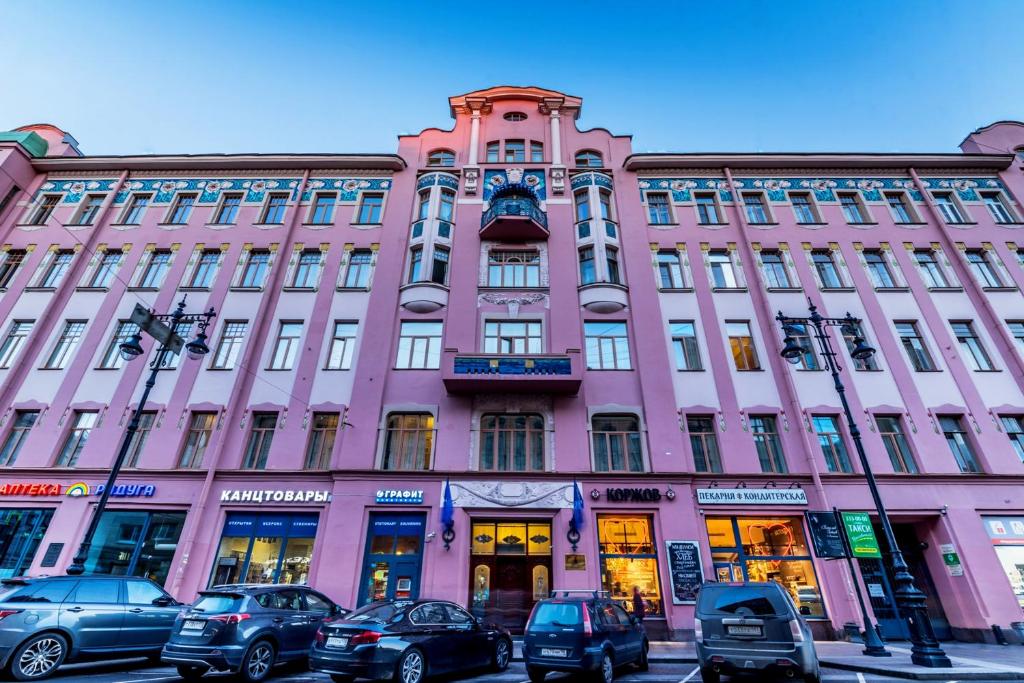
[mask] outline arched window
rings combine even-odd
[[[503,117],[506,121],[515,122],[519,122],[523,121],[527,119],[527,115],[522,112],[507,112]]]
[[[542,471],[544,467],[544,418],[539,414],[490,414],[481,416],[480,427],[480,469],[487,471],[521,472],[528,471]]]
[[[576,153],[575,159],[576,167],[602,168],[603,164],[602,154],[594,150],[582,150]]]
[[[430,151],[427,158],[427,166],[432,167],[453,167],[455,163],[455,153],[450,150],[444,149]]]

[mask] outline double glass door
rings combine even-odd
[[[372,513],[370,520],[369,532],[364,557],[364,564],[359,599],[360,605],[380,600],[401,599],[416,599],[419,595],[420,574],[422,565],[423,534],[425,519],[423,514],[386,514]]]

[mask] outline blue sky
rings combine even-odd
[[[497,84],[535,84],[584,97],[581,128],[600,126],[634,136],[635,151],[952,151],[971,130],[999,119],[1024,119],[1024,51],[1020,50],[1024,5],[1020,0],[801,2],[532,2],[448,3],[441,0],[361,3],[325,2],[82,2],[3,0],[4,35],[0,47],[4,76],[0,91],[0,130],[38,121],[53,122],[74,134],[86,153],[307,152],[393,152],[397,134],[450,125],[447,96]]]

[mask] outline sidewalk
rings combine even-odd
[[[822,667],[919,680],[965,681],[970,680],[1024,680],[1024,646],[1018,645],[1005,646],[948,642],[941,645],[954,664],[952,669],[932,669],[915,665],[910,660],[910,645],[904,641],[885,645],[893,656],[885,658],[868,657],[861,654],[863,644],[838,641],[817,641],[815,645]],[[697,663],[694,642],[652,641],[649,657],[652,662],[673,663]],[[513,658],[517,661],[522,661],[521,639],[516,638]]]

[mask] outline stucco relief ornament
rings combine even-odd
[[[995,180],[991,179],[985,181],[985,185],[988,187],[992,187],[995,188],[1000,186],[999,182]]]
[[[342,186],[342,188],[347,192],[351,192],[357,190],[360,184],[355,180],[346,180]]]
[[[670,188],[675,191],[680,191],[688,189],[692,189],[697,187],[697,182],[690,180],[675,180],[670,182]]]
[[[862,179],[857,181],[849,180],[846,183],[847,187],[856,187],[857,189],[869,191],[879,189],[884,187],[884,183],[878,180],[866,179]]]
[[[898,179],[893,182],[894,187],[911,190],[915,189],[914,184],[912,180],[900,180]]]
[[[528,175],[525,179],[525,183],[527,186],[534,187],[540,184],[540,180],[537,176],[533,175]]]
[[[71,184],[69,188],[70,192],[77,194],[83,192],[85,189],[85,182],[76,182]]]
[[[825,190],[837,187],[836,181],[824,179],[816,179],[814,180],[805,180],[800,183],[802,187],[809,188],[818,191],[825,191]]]
[[[100,187],[100,183],[96,181],[89,181],[87,184],[87,189],[94,190]]]
[[[506,170],[506,175],[509,182],[513,184],[517,184],[521,182],[523,177],[523,170],[516,168],[510,168]]]
[[[645,180],[642,180],[638,182],[638,186],[642,189],[647,189],[651,186],[650,182]]]
[[[178,185],[173,181],[166,181],[160,184],[159,189],[161,193],[168,193],[174,191]]]
[[[311,180],[308,182],[308,186],[313,189],[318,189],[324,187],[325,183],[321,180]]]
[[[494,175],[496,176],[492,176],[489,182],[495,186],[499,186],[504,184],[505,180],[502,176],[498,175]]]
[[[42,190],[50,190],[54,188],[54,183],[50,182],[45,182],[41,187]]]
[[[265,191],[267,188],[267,183],[261,180],[257,180],[248,185],[251,191],[259,193]]]
[[[205,188],[206,192],[211,193],[216,192],[222,187],[221,183],[213,181],[206,184]]]
[[[960,179],[950,182],[946,181],[939,183],[945,187],[951,186],[955,189],[961,191],[967,190],[978,186],[978,183],[974,181],[966,179]]]
[[[730,189],[728,181],[724,180],[709,180],[707,184],[708,188],[713,189],[722,190],[726,190]]]
[[[565,508],[572,506],[572,484],[556,482],[508,482],[466,481],[451,483],[453,502],[460,507],[542,507]]]
[[[790,181],[777,179],[767,179],[763,180],[758,180],[754,181],[754,185],[769,191],[776,191],[790,187],[791,185]]]

